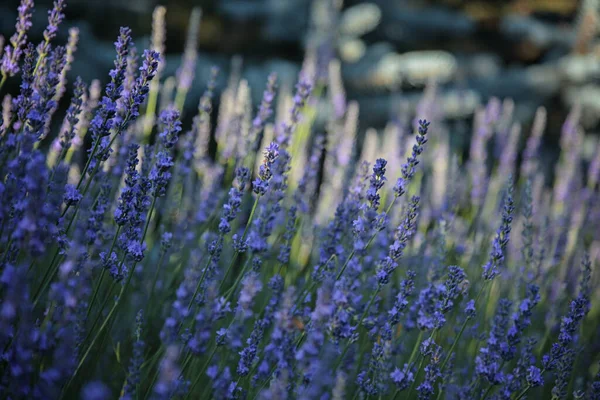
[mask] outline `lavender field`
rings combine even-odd
[[[581,127],[581,108],[575,105],[560,127],[560,156],[550,167],[542,161],[545,133],[554,119],[544,107],[537,108],[531,130],[516,119],[513,100],[493,97],[475,109],[467,148],[457,146],[434,81],[427,84],[414,109],[391,117],[384,129],[360,129],[361,107],[345,93],[339,59],[308,51],[294,87],[285,85],[274,72],[266,79],[260,103],[253,102],[249,83],[234,67],[228,77],[213,68],[191,116],[186,110],[196,81],[198,10],[191,13],[186,47],[173,77],[165,67],[165,7],[156,7],[149,49],[136,48],[129,27],[115,32],[114,63],[105,84],[76,77],[70,71],[77,62],[79,31],[71,27],[67,43],[58,40],[66,4],[56,0],[40,43],[28,39],[34,11],[33,0],[21,0],[14,34],[0,48],[2,115],[0,126],[0,397],[4,399],[566,399],[600,400],[600,142]]]

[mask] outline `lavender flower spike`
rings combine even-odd
[[[394,188],[395,197],[400,197],[406,192],[406,188],[408,184],[414,176],[415,172],[415,167],[419,164],[418,156],[424,151],[424,146],[427,142],[427,134],[430,123],[425,120],[418,120],[419,125],[418,132],[416,139],[417,143],[413,146],[411,155],[401,169],[401,177],[398,179]]]
[[[111,81],[106,87],[105,94],[100,103],[99,109],[90,124],[91,133],[93,140],[98,141],[103,137],[108,136],[113,125],[113,120],[117,111],[117,101],[121,93],[127,67],[127,58],[129,54],[129,48],[131,44],[131,30],[123,26],[120,30],[120,34],[115,44],[117,57],[114,63],[115,67],[110,72]]]
[[[3,83],[7,77],[11,77],[19,72],[19,62],[25,45],[27,41],[27,32],[32,26],[31,20],[34,4],[33,0],[22,0],[18,9],[18,14],[15,33],[10,39],[10,44],[5,47],[1,62],[0,69]]]
[[[172,149],[177,141],[179,132],[181,131],[181,122],[179,119],[179,112],[173,108],[162,112],[159,119],[159,123],[163,125],[164,129],[159,135],[162,144],[165,148],[160,150],[156,156],[156,161],[154,166],[150,173],[149,177],[153,188],[153,192],[156,197],[163,197],[166,193],[166,188],[171,176],[170,171],[174,164],[172,153]]]
[[[139,69],[140,73],[133,87],[125,101],[126,112],[124,117],[120,121],[118,116],[115,118],[115,122],[118,122],[118,132],[120,133],[125,131],[131,122],[135,121],[139,115],[139,109],[146,99],[149,91],[149,87],[150,83],[156,75],[159,64],[160,56],[158,52],[150,50],[145,50],[143,57],[143,61],[142,65]]]
[[[253,185],[253,192],[260,196],[263,195],[267,192],[270,180],[273,175],[272,168],[276,160],[279,156],[279,145],[273,142],[266,148],[263,154],[264,156],[263,163],[260,165],[258,177],[254,180]]]
[[[53,7],[48,13],[48,24],[46,28],[43,33],[44,41],[39,44],[37,48],[38,53],[39,57],[38,62],[38,66],[42,64],[50,48],[50,43],[53,38],[55,38],[58,31],[58,27],[64,18],[63,11],[66,5],[64,0],[57,0],[53,2]]]
[[[248,137],[248,145],[253,146],[258,136],[262,131],[267,121],[273,112],[272,108],[272,104],[275,98],[275,92],[276,88],[277,76],[275,73],[271,73],[268,78],[267,86],[263,94],[262,100],[257,114],[252,123],[252,128]]]
[[[506,249],[510,238],[512,220],[512,216],[514,209],[513,193],[512,176],[509,181],[506,197],[504,203],[502,217],[502,222],[492,243],[492,250],[491,250],[488,262],[483,267],[483,273],[482,277],[486,280],[492,280],[500,273],[500,269],[504,262]]]

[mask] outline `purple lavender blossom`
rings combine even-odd
[[[199,8],[195,8],[191,11],[186,43],[182,64],[176,74],[178,86],[178,89],[186,93],[191,87],[195,74],[197,59],[197,49],[198,33],[200,24],[201,12]]]
[[[144,350],[145,344],[142,338],[143,312],[141,309],[136,316],[136,322],[135,341],[125,386],[123,390],[123,399],[135,399],[137,395],[137,388],[140,383],[141,376],[141,369],[144,358]]]
[[[514,210],[513,193],[512,178],[510,178],[506,195],[504,202],[502,216],[502,221],[500,226],[492,243],[492,247],[488,261],[483,267],[483,272],[482,277],[486,280],[492,280],[499,274],[505,258],[505,253],[510,237],[512,218],[512,214]]]
[[[476,372],[479,376],[485,378],[488,383],[492,385],[497,385],[503,382],[505,377],[501,369],[502,363],[501,344],[507,333],[508,319],[509,313],[512,303],[506,299],[501,299],[499,303],[499,307],[494,318],[494,323],[485,347],[480,348],[479,353],[475,360]]]
[[[417,388],[419,400],[425,400],[430,398],[435,392],[435,386],[436,382],[441,376],[440,366],[442,347],[434,343],[431,343],[428,352],[430,361],[424,368],[425,376],[423,381]]]
[[[181,130],[181,122],[179,119],[179,112],[173,108],[162,112],[159,121],[163,127],[163,131],[159,135],[163,149],[159,150],[156,156],[155,164],[150,173],[149,177],[154,196],[161,197],[166,194],[166,188],[172,175],[170,171],[174,164],[171,151],[178,139],[178,135]]]
[[[331,284],[327,282],[317,290],[317,298],[315,306],[311,316],[311,325],[308,330],[306,340],[296,352],[295,358],[299,362],[303,377],[306,382],[310,382],[314,377],[314,375],[320,364],[319,355],[325,342],[325,338],[324,325],[333,313],[334,309],[331,296]]]
[[[592,400],[598,400],[600,397],[600,369],[599,372],[595,374],[594,380],[590,385],[590,386],[587,392],[588,397]]]
[[[265,150],[263,153],[264,158],[263,162],[260,166],[258,176],[253,182],[253,192],[260,196],[264,195],[267,191],[269,186],[269,182],[273,175],[272,170],[273,165],[279,156],[279,145],[275,143],[271,143]]]
[[[424,146],[427,142],[427,134],[430,123],[425,120],[419,120],[418,122],[419,126],[416,138],[417,143],[413,146],[411,155],[401,169],[401,176],[397,181],[394,187],[395,198],[403,195],[406,191],[407,186],[414,176],[416,172],[415,169],[419,162],[418,157],[424,150]]]
[[[576,340],[578,327],[585,316],[589,311],[589,299],[584,291],[574,300],[570,304],[568,314],[562,318],[558,340],[552,346],[549,353],[543,356],[542,363],[545,370],[551,370],[556,369],[563,358],[567,356],[571,350],[570,345]]]
[[[124,105],[125,109],[124,116],[117,115],[114,119],[113,123],[117,128],[119,132],[124,132],[131,123],[136,120],[139,115],[139,108],[144,102],[148,94],[150,83],[156,75],[159,63],[160,55],[154,51],[146,50],[143,55],[142,65],[139,69],[140,73],[133,86],[127,95],[124,100]],[[172,114],[173,111],[170,111],[171,115],[165,118],[173,119]],[[163,118],[163,114],[161,114],[161,119]]]
[[[253,149],[253,143],[263,130],[266,123],[272,114],[272,104],[275,98],[275,94],[277,78],[277,74],[273,73],[269,75],[267,82],[267,86],[263,94],[262,100],[256,115],[252,122],[252,129],[248,138]]]
[[[536,285],[529,285],[527,289],[527,296],[519,305],[517,312],[512,315],[511,319],[513,323],[507,332],[507,340],[501,342],[501,352],[502,358],[506,361],[510,361],[515,355],[522,336],[525,330],[531,323],[532,309],[537,305],[540,300],[539,289]]]
[[[287,219],[285,232],[283,236],[284,242],[280,248],[280,251],[277,259],[281,263],[286,265],[289,261],[291,249],[290,244],[296,233],[297,211],[298,211],[296,206],[290,206],[287,215]]]
[[[38,45],[37,51],[40,57],[44,57],[48,53],[50,46],[51,40],[55,38],[60,24],[64,18],[64,8],[66,7],[65,0],[55,0],[52,8],[48,12],[48,24],[46,28],[43,33],[44,41]]]
[[[32,26],[31,20],[34,4],[33,0],[22,0],[18,8],[18,15],[15,29],[16,31],[14,35],[10,38],[10,45],[5,46],[0,67],[0,71],[2,75],[2,82],[8,76],[12,77],[19,72],[19,63],[23,50],[23,49],[27,42],[27,32]]]
[[[117,57],[114,63],[114,68],[110,72],[111,82],[106,86],[105,93],[100,103],[100,108],[96,113],[90,124],[91,135],[94,140],[98,141],[110,134],[110,131],[114,125],[113,119],[116,115],[117,107],[117,101],[119,98],[122,90],[122,86],[125,79],[127,67],[127,58],[129,54],[129,48],[131,44],[131,29],[122,26],[118,39],[115,43]]]
[[[169,346],[160,364],[160,370],[157,383],[154,387],[151,398],[157,400],[168,399],[177,396],[181,396],[186,394],[188,387],[188,383],[180,377],[181,370],[177,363],[177,359],[180,351],[174,346]]]
[[[404,364],[402,369],[395,367],[394,371],[390,375],[392,382],[396,385],[398,392],[407,389],[414,381],[414,375],[407,364]]]
[[[544,382],[540,369],[534,366],[530,366],[527,370],[527,379],[526,377],[527,382],[530,386],[535,387],[543,385]]]
[[[64,202],[67,204],[76,204],[82,199],[82,195],[81,194],[74,185],[69,184],[65,187]]]
[[[130,221],[133,210],[133,205],[138,187],[139,174],[137,168],[139,161],[138,157],[139,145],[131,143],[128,147],[127,166],[125,174],[125,185],[122,190],[119,199],[118,205],[114,212],[115,222],[119,225],[123,225]]]
[[[410,203],[405,217],[403,221],[396,231],[396,238],[393,243],[389,246],[388,255],[382,259],[377,267],[376,275],[380,285],[384,285],[388,283],[391,275],[397,267],[397,260],[402,257],[408,242],[415,233],[416,225],[416,220],[418,213],[418,209],[420,198],[417,196],[413,196]]]
[[[99,381],[92,381],[85,385],[82,390],[81,397],[86,399],[95,400],[107,400],[111,398],[111,392],[108,386],[103,383]]]
[[[224,204],[220,223],[219,224],[219,230],[222,235],[227,234],[231,229],[230,224],[236,217],[242,203],[242,198],[245,187],[249,179],[250,174],[248,169],[244,167],[241,167],[236,170],[236,181],[237,187],[232,187],[229,192],[227,203]]]
[[[366,197],[367,202],[361,206],[359,215],[353,222],[353,232],[355,236],[354,243],[354,250],[360,253],[364,252],[377,232],[381,231],[385,225],[386,219],[385,213],[379,213],[378,211],[380,204],[380,196],[379,192],[386,180],[385,176],[387,160],[382,159],[377,159],[373,168],[373,172],[369,179],[369,187],[367,188]]]
[[[487,143],[493,135],[494,132],[493,127],[500,118],[499,111],[499,99],[491,98],[485,109],[478,112],[475,117],[475,127],[476,131],[471,141],[469,171],[471,178],[471,202],[476,208],[481,206],[487,191],[487,185],[488,181],[486,159],[487,161]]]
[[[296,92],[294,96],[292,108],[290,111],[290,117],[289,122],[284,122],[279,129],[277,135],[277,144],[283,148],[287,147],[291,138],[293,131],[299,122],[300,120],[301,112],[312,91],[312,82],[308,80],[305,76],[301,76],[298,83],[296,85]]]
[[[522,399],[543,396],[597,399],[600,392],[599,378],[590,376],[597,320],[586,317],[598,300],[597,279],[592,275],[600,250],[597,232],[599,156],[593,155],[586,174],[587,152],[582,150],[581,108],[576,105],[563,127],[558,177],[551,188],[535,161],[546,116],[542,108],[522,159],[522,184],[507,187],[502,209],[497,209],[498,180],[514,171],[519,121],[511,122],[513,102],[493,100],[477,115],[469,162],[462,165],[444,128],[435,142],[449,154],[416,174],[428,136],[429,122],[420,120],[411,154],[402,167],[391,197],[383,189],[405,146],[392,139],[388,161],[371,154],[372,168],[365,161],[353,166],[354,157],[343,141],[354,141],[358,117],[358,103],[345,104],[340,62],[331,63],[331,81],[318,79],[318,98],[311,100],[313,68],[324,68],[308,55],[288,115],[277,115],[275,131],[264,130],[275,109],[275,75],[270,75],[255,117],[240,71],[235,71],[218,110],[216,154],[211,123],[217,76],[213,70],[192,125],[179,140],[185,120],[180,117],[191,82],[193,47],[180,75],[174,104],[175,79],[159,84],[160,54],[147,50],[139,61],[128,28],[122,28],[116,44],[117,57],[101,103],[98,80],[87,87],[80,78],[75,81],[73,96],[63,122],[53,118],[63,95],[76,41],[71,33],[68,47],[54,46],[66,2],[55,0],[41,45],[26,43],[33,2],[21,1],[16,33],[4,53],[0,67],[3,82],[20,71],[19,93],[4,96],[0,135],[0,393],[7,398],[190,398],[341,399],[345,397]],[[254,178],[251,171],[257,156],[255,147],[264,131],[264,141],[275,135]],[[516,244],[510,242],[516,205],[522,210]],[[451,185],[442,203],[429,201],[440,185]],[[153,135],[156,94],[161,86],[158,132]],[[429,89],[422,105],[441,110]],[[497,132],[496,149],[488,160],[486,143]],[[315,2],[327,12],[337,13],[336,4]],[[583,254],[580,275],[571,261]],[[414,121],[402,105],[401,120]],[[251,204],[244,204],[252,178]],[[142,109],[147,114],[142,123],[135,123]],[[564,300],[568,291],[576,292],[573,301]],[[306,105],[311,118],[300,120]],[[402,201],[401,210],[392,211],[395,201]],[[397,198],[415,190],[407,201]],[[482,259],[483,274],[474,273]],[[224,131],[232,142],[222,142]]]
[[[78,77],[74,84],[73,96],[66,115],[65,120],[69,126],[63,132],[63,134],[56,140],[60,140],[61,154],[58,161],[62,161],[65,152],[69,150],[77,133],[77,126],[80,120],[79,117],[82,111],[84,100],[84,95],[87,90],[87,87],[83,81]]]

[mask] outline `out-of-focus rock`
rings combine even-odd
[[[345,10],[342,15],[340,22],[339,31],[341,35],[357,36],[361,36],[374,30],[378,25],[382,16],[381,9],[375,3],[360,3]]]
[[[443,51],[416,51],[402,54],[396,61],[398,70],[405,80],[414,85],[424,85],[429,81],[434,80],[438,83],[443,84],[449,82],[454,76],[457,69],[457,63],[455,57],[450,53]]]
[[[310,4],[310,0],[288,0],[284,1],[278,0],[266,0],[268,4],[268,13],[262,33],[263,39],[271,41],[276,40],[287,42],[296,40],[301,41],[305,34],[308,26]]]
[[[269,11],[269,6],[268,1],[262,0],[255,1],[241,0],[222,0],[218,6],[220,11],[224,14],[234,19],[244,19],[267,18]]]
[[[455,55],[457,65],[456,68],[456,75],[458,79],[479,78],[490,78],[495,76],[500,73],[503,67],[501,58],[496,55],[489,53],[478,53],[476,54],[465,54]]]
[[[476,23],[465,14],[446,8],[432,6],[425,8],[409,8],[402,2],[380,0],[379,3],[382,9],[382,19],[378,31],[390,41],[408,45],[439,39],[447,40],[457,38],[464,38],[474,34],[476,30]]]
[[[564,95],[565,104],[570,108],[577,104],[581,107],[581,113],[580,122],[584,129],[593,127],[600,122],[600,86],[593,84],[589,84],[582,86],[573,86],[566,89]]]
[[[541,48],[547,48],[551,46],[559,46],[568,48],[572,47],[575,40],[575,33],[571,28],[557,27],[556,25],[543,22],[531,16],[512,14],[504,17],[501,22],[500,27],[500,32],[508,38],[519,42],[526,40]]]
[[[457,63],[455,58],[452,54],[442,51],[421,51],[398,54],[389,43],[379,43],[367,48],[364,56],[355,64],[347,66],[344,70],[344,76],[350,87],[362,90],[396,89],[401,83],[405,82],[412,86],[423,86],[431,80],[444,84],[452,80],[457,72]]]
[[[591,53],[584,55],[570,55],[565,57],[560,60],[558,65],[562,78],[570,83],[577,84],[581,84],[594,79],[598,79],[600,76],[600,55]]]
[[[560,79],[558,79],[556,66],[551,65],[542,65],[525,68],[512,68],[504,70],[496,76],[491,78],[472,79],[467,83],[468,87],[479,92],[483,98],[488,98],[494,96],[501,98],[513,98],[517,104],[522,101],[536,101],[540,104],[559,93],[560,85]]]
[[[456,90],[454,91],[449,91],[441,97],[441,107],[445,114],[450,117],[455,119],[466,118],[472,115],[473,113],[482,102],[480,94],[472,90]]]
[[[378,72],[380,62],[391,55],[395,54],[393,46],[390,43],[382,42],[368,46],[363,56],[356,62],[352,64],[345,64],[342,69],[344,79],[347,83],[348,89],[362,89],[375,88],[376,76]]]
[[[423,93],[419,91],[392,95],[376,94],[359,96],[357,99],[360,109],[360,123],[361,129],[372,126],[380,126],[397,114],[397,104],[402,104],[405,108],[405,112],[411,115],[415,112],[419,103],[422,99]],[[440,89],[436,95],[436,106],[440,108],[440,112],[449,120],[459,120],[468,117],[473,114],[482,101],[481,97],[476,91],[470,90]]]
[[[349,100],[357,99],[361,106],[361,126],[383,127],[389,117],[397,112],[396,105],[400,98],[415,107],[427,82],[435,81],[440,89],[435,99],[451,121],[467,120],[477,105],[492,96],[513,98],[516,104],[515,120],[531,118],[538,105],[552,106],[557,118],[566,114],[566,108],[579,101],[583,109],[582,124],[590,128],[599,123],[600,107],[600,44],[597,4],[589,9],[597,0],[579,2],[568,0],[537,1],[509,0],[344,0],[321,0],[170,0],[167,5],[167,65],[164,77],[174,75],[180,64],[189,12],[193,6],[202,6],[203,14],[199,37],[199,57],[194,81],[185,106],[187,116],[194,112],[214,65],[221,69],[217,93],[222,89],[230,72],[230,58],[238,53],[244,59],[242,77],[248,81],[255,107],[260,100],[268,74],[276,71],[282,88],[292,90],[306,51],[317,56],[316,71],[326,71],[331,58],[340,58],[343,82]],[[68,0],[67,19],[53,44],[66,44],[68,27],[75,25],[80,28],[80,42],[68,81],[79,75],[87,82],[98,77],[105,83],[114,58],[114,42],[120,25],[129,25],[132,29],[139,54],[147,46],[150,33],[152,11],[159,0]],[[8,40],[14,30],[18,0],[0,1],[0,33]],[[47,10],[54,0],[38,0],[29,37],[35,43],[42,41],[42,33],[47,23]],[[6,90],[14,94],[18,89],[16,80],[8,80]]]
[[[346,39],[342,40],[339,46],[339,51],[342,61],[349,63],[353,63],[359,60],[365,55],[366,49],[366,45],[364,41],[360,39]]]

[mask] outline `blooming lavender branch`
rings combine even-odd
[[[345,101],[340,62],[330,63],[330,81],[319,79],[311,102],[313,68],[323,69],[310,50],[287,117],[274,129],[266,124],[274,114],[275,76],[270,74],[256,116],[252,115],[250,88],[237,69],[218,105],[214,102],[217,74],[213,69],[191,128],[171,100],[175,79],[167,76],[161,103],[151,104],[161,71],[165,7],[155,12],[154,46],[138,59],[129,28],[122,28],[116,43],[117,57],[101,100],[99,80],[87,85],[78,77],[63,121],[55,121],[76,46],[76,31],[71,30],[68,47],[54,46],[66,2],[55,0],[44,36],[37,48],[26,40],[33,3],[22,0],[16,33],[2,54],[2,80],[19,73],[19,92],[3,97],[0,131],[0,393],[6,398],[226,398],[304,399],[353,397],[498,399],[598,397],[598,378],[588,368],[596,355],[594,306],[598,301],[597,281],[592,274],[598,257],[598,181],[600,157],[582,152],[581,108],[575,107],[563,127],[558,178],[552,183],[535,164],[545,122],[545,110],[539,109],[527,149],[519,156],[517,121],[511,124],[513,101],[492,99],[476,117],[470,160],[465,164],[451,143],[443,112],[435,112],[440,157],[426,158],[435,164],[416,173],[428,138],[429,122],[421,120],[417,126],[416,141],[405,163],[400,159],[398,130],[386,129],[382,147],[371,129],[366,143],[373,165],[353,155],[350,146],[358,132],[358,103]],[[524,185],[509,185],[498,207],[502,175],[518,170],[520,158]],[[344,32],[353,22],[353,6],[339,12],[344,28],[333,25],[326,30]],[[180,73],[177,82],[180,107],[192,79]],[[395,226],[390,212],[397,199],[407,194]],[[391,172],[399,171],[391,199],[384,189]],[[497,148],[488,159],[486,144],[493,136]],[[436,97],[427,95],[422,107],[436,108]],[[584,253],[579,275],[570,262]],[[361,19],[377,8],[360,4]],[[264,130],[265,151],[254,148]],[[517,227],[513,219],[517,205],[523,212]],[[327,2],[316,2],[314,7],[338,7]],[[407,107],[400,118],[414,121]],[[583,179],[574,179],[588,161]],[[218,111],[215,133],[210,117]],[[248,168],[261,158],[255,174]],[[143,123],[137,123],[141,111],[146,113]],[[190,56],[182,71],[194,64]]]
[[[27,42],[27,31],[32,27],[31,19],[34,5],[33,0],[22,0],[18,8],[18,15],[15,29],[16,31],[9,41],[10,45],[5,46],[0,67],[0,72],[2,76],[0,83],[0,89],[2,88],[7,78],[15,75],[20,71],[18,64],[23,53],[23,49]]]

